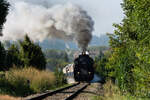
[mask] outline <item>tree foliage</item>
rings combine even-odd
[[[2,27],[5,21],[6,21],[6,17],[8,13],[9,5],[7,1],[5,0],[0,0],[0,35],[3,35],[1,33]]]
[[[68,64],[69,60],[68,56],[66,52],[67,51],[62,50],[50,49],[46,50],[45,49],[44,53],[46,57],[47,61],[47,68],[52,70],[55,71],[56,71],[56,68],[62,68],[66,66]]]
[[[4,70],[5,69],[4,65],[5,67],[5,58],[6,52],[4,47],[2,43],[0,41],[0,70]]]
[[[24,66],[31,66],[35,67],[39,69],[45,69],[46,67],[46,60],[44,55],[40,47],[40,46],[34,44],[26,34],[24,41],[20,42],[20,50],[21,48],[20,53],[20,57],[24,64]]]
[[[8,69],[14,66],[18,66],[19,67],[20,65],[20,68],[22,64],[23,66],[23,63],[20,58],[20,56],[19,58],[20,54],[19,56],[20,52],[17,46],[13,44],[8,48],[6,56],[6,62],[8,62],[4,65],[7,66],[7,70]]]
[[[8,47],[6,51],[2,43],[0,41],[0,71],[3,71],[8,70],[14,66],[17,67],[21,68],[23,67],[27,67],[31,66],[41,70],[46,68],[46,61],[44,53],[43,54],[42,50],[39,45],[33,43],[27,35],[26,35],[24,40],[19,42],[20,43],[19,47],[15,44],[11,44],[9,48]]]
[[[116,69],[112,72],[115,74],[111,75],[116,78],[116,82],[120,87],[122,90],[126,90],[133,94],[143,96],[150,96],[150,94],[147,92],[150,91],[150,76],[149,78],[150,72],[150,52],[149,54],[150,46],[150,0],[124,0],[124,1],[122,5],[125,15],[126,15],[121,24],[114,24],[114,27],[116,27],[116,29],[113,35],[109,35],[110,37],[110,45],[112,48],[113,53],[109,59],[109,64],[108,62],[107,67],[110,67]]]
[[[60,60],[58,59],[63,60],[67,62],[68,62],[69,58],[68,60],[68,56],[66,52],[61,50],[51,49],[52,50],[47,50],[45,51],[46,57],[46,58],[50,58]]]

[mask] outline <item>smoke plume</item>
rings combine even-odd
[[[93,27],[94,23],[90,16],[80,7],[76,5],[71,4],[71,3],[55,5],[48,7],[47,7],[43,5],[35,4],[23,1],[14,2],[8,14],[6,23],[4,24],[3,35],[0,39],[5,40],[12,40],[14,41],[23,39],[26,34],[34,41],[43,41],[44,39],[51,38],[59,38],[64,40],[68,40],[75,41],[82,50],[85,50],[91,40],[92,36]]]

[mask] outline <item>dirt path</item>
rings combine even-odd
[[[0,95],[0,100],[21,100],[21,98],[17,97],[19,98],[11,97],[13,96],[4,95]]]

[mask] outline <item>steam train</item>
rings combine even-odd
[[[67,77],[67,81],[71,81],[69,82],[67,83],[73,83],[74,81],[79,82],[90,82],[94,77],[94,70],[93,66],[94,62],[92,58],[87,54],[83,52],[81,55],[74,60],[74,64],[70,64],[64,68],[63,72],[65,73]]]
[[[83,81],[88,82],[92,80],[94,76],[94,70],[93,66],[94,62],[92,58],[90,57],[89,56],[89,55],[83,52],[81,56],[80,54],[79,57],[74,60],[74,77],[75,81]]]

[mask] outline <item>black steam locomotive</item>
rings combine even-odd
[[[75,81],[81,82],[79,81],[84,82],[89,82],[93,79],[94,75],[94,70],[93,66],[94,62],[92,58],[87,55],[87,54],[83,52],[80,56],[79,54],[79,57],[74,60],[74,77]]]

